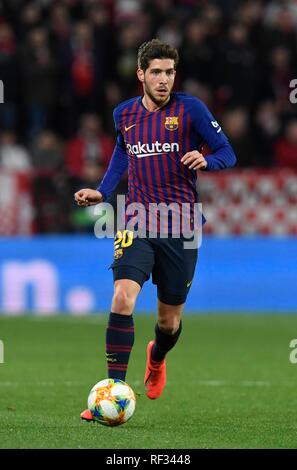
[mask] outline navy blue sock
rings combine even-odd
[[[109,316],[109,320],[106,331],[106,354],[108,373],[108,378],[116,378],[125,381],[126,373],[128,365],[130,353],[134,343],[134,321],[132,315],[124,315],[111,312]]]
[[[170,351],[175,345],[180,335],[182,328],[182,323],[181,321],[178,330],[172,335],[166,333],[162,331],[159,327],[158,323],[156,324],[155,329],[155,343],[152,349],[151,356],[152,360],[158,362],[162,361],[165,357],[168,351]]]

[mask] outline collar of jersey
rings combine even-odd
[[[151,114],[156,113],[164,109],[171,104],[175,96],[174,92],[173,91],[170,95],[170,98],[167,104],[158,109],[154,111],[149,111],[144,105],[142,101],[144,96],[145,95],[140,96],[139,98],[141,106],[144,108],[147,113]]]

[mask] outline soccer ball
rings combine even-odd
[[[132,416],[134,412],[136,403],[135,395],[131,387],[126,383],[118,379],[104,379],[95,384],[91,390],[88,397],[88,408],[91,412],[94,420],[99,422],[101,424],[108,426],[115,426],[126,423]]]

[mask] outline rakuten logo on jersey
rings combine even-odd
[[[150,144],[143,144],[139,141],[138,143],[133,145],[129,144],[125,144],[130,155],[134,155],[138,158],[140,158],[157,155],[169,153],[174,152],[179,152],[179,143],[163,143],[163,144],[158,141]]]

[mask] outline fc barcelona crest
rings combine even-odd
[[[117,249],[114,253],[114,259],[118,259],[122,257],[123,253],[123,249]]]
[[[178,116],[167,116],[165,122],[165,128],[168,130],[173,131],[177,129],[178,129]]]

